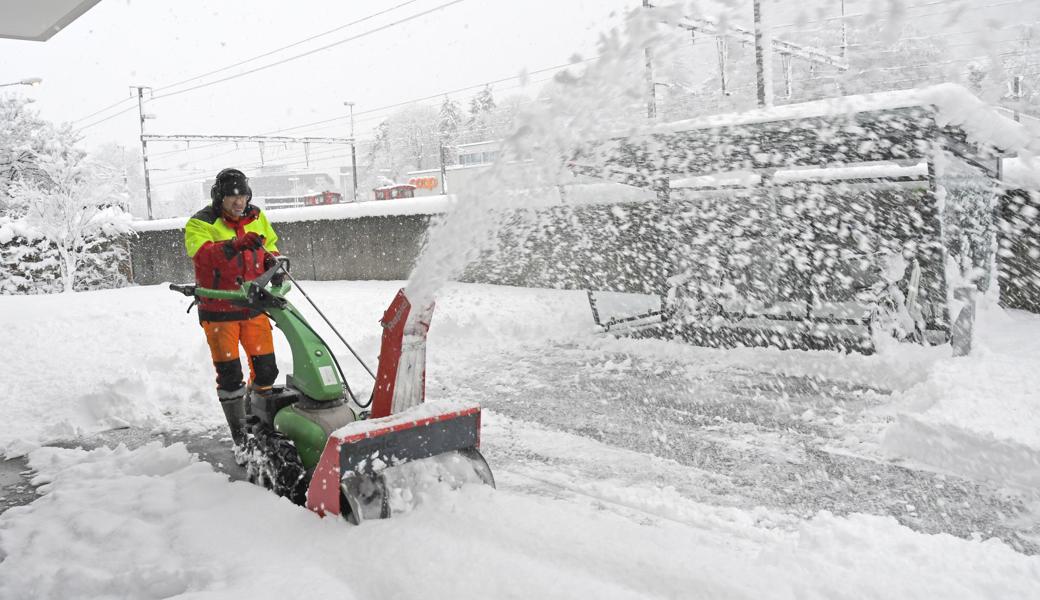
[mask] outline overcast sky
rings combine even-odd
[[[155,132],[253,134],[345,114],[344,100],[354,100],[358,112],[412,99],[563,63],[573,54],[592,51],[597,35],[611,26],[610,13],[640,4],[640,0],[465,0],[437,9],[453,0],[417,0],[392,12],[247,65],[173,88],[163,87],[312,36],[401,4],[408,0],[335,1],[325,0],[104,0],[47,43],[0,40],[0,82],[42,76],[45,85],[24,92],[34,97],[44,117],[57,121],[76,120],[128,96],[130,85],[152,85],[157,96],[230,75],[354,36],[435,8],[432,13],[285,64],[194,91],[155,100],[148,110],[160,117],[147,125]],[[129,144],[137,136],[136,110],[85,131],[89,143],[112,139]],[[374,125],[384,114],[358,117],[359,130]],[[335,135],[338,125],[331,125],[323,135]]]
[[[39,88],[10,88],[34,98],[43,117],[55,121],[75,121],[81,127],[125,109],[130,110],[84,131],[86,146],[113,140],[132,148],[139,144],[136,102],[128,101],[96,117],[78,120],[130,96],[129,85],[152,85],[156,96],[145,110],[158,118],[147,122],[148,133],[260,134],[347,115],[344,100],[356,102],[358,137],[364,137],[389,111],[368,112],[374,109],[565,63],[572,55],[593,53],[597,36],[619,20],[610,16],[641,4],[641,0],[425,0],[371,0],[367,1],[311,0],[104,0],[46,43],[0,39],[0,83],[38,76],[45,80]],[[274,55],[207,77],[172,87],[167,86],[311,37],[402,4],[398,9]],[[268,64],[358,35],[364,36],[284,64],[207,87],[165,97],[160,96]],[[350,128],[346,118],[315,127],[287,131],[281,135],[346,136]],[[499,97],[517,89],[518,80],[494,86]],[[175,146],[154,144],[157,169],[164,167],[161,150]],[[475,91],[471,90],[454,95],[464,103]],[[158,171],[153,179],[161,185],[165,177]],[[393,25],[428,10],[429,14]]]
[[[130,148],[139,146],[136,102],[129,100],[131,84],[152,86],[155,95],[145,110],[158,118],[147,122],[148,133],[251,134],[279,132],[283,135],[346,136],[350,130],[343,101],[354,100],[358,138],[364,138],[399,103],[561,65],[575,55],[594,56],[597,37],[619,24],[623,13],[642,4],[641,0],[295,0],[104,0],[46,43],[0,39],[0,83],[41,76],[44,84],[37,88],[4,88],[33,98],[43,117],[55,121],[73,121],[78,128],[110,118],[83,131],[87,147],[112,140]],[[211,170],[224,162],[245,160],[244,155],[222,151],[161,154],[178,146],[154,144],[154,184],[172,186],[193,176],[187,169]],[[777,23],[832,18],[839,14],[840,0],[765,0]],[[953,6],[1023,4],[1004,0],[846,0],[850,12],[880,12],[901,4]],[[404,4],[395,10],[281,52],[202,78],[196,77]],[[286,63],[198,89],[189,89],[338,42],[335,46]],[[741,4],[733,21],[750,26],[749,0],[714,0],[724,4]],[[498,98],[520,90],[519,79],[494,85]],[[969,26],[962,14],[944,28]],[[463,103],[476,91],[472,89],[452,95]],[[529,91],[553,74],[534,75]],[[86,116],[122,100],[116,107],[91,118]],[[1001,28],[998,22],[984,26],[989,33]],[[706,1],[699,4],[706,11],[715,10]],[[1040,0],[1027,0],[1035,12]],[[332,121],[301,129],[305,123]],[[255,148],[248,159],[257,160]]]

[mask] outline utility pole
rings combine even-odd
[[[722,97],[730,95],[727,89],[727,74],[728,52],[728,41],[723,35],[716,35],[716,44]]]
[[[1021,121],[1020,116],[1019,109],[1022,97],[1022,89],[1023,75],[1015,75],[1012,80],[1012,94],[1014,101],[1014,108],[1013,117],[1016,122]]]
[[[652,49],[648,46],[644,48],[645,58],[645,67],[648,98],[647,115],[649,119],[656,119],[656,107],[655,88],[652,61]],[[645,8],[651,8],[650,0],[643,0],[642,5]]]
[[[845,6],[845,0],[841,0],[841,49],[840,56],[843,61],[847,61],[847,53],[848,45],[847,30]]]
[[[358,202],[358,182],[357,171],[356,148],[355,139],[354,116],[353,108],[355,103],[351,101],[347,101],[343,104],[349,107],[350,115],[350,144],[351,152],[352,174],[353,202]]]
[[[711,19],[685,17],[678,22],[680,27],[717,36],[720,67],[720,75],[725,78],[726,51],[723,43],[726,38],[733,37],[743,42],[756,44],[756,62],[759,57],[757,50],[761,47],[762,57],[759,73],[759,82],[763,84],[759,87],[760,99],[765,96],[766,104],[771,106],[773,98],[772,86],[767,83],[772,81],[772,62],[770,50],[774,53],[779,53],[784,61],[788,89],[793,94],[790,59],[797,59],[809,63],[811,69],[818,65],[824,65],[836,68],[841,71],[848,71],[848,65],[844,58],[830,55],[819,49],[804,45],[772,38],[766,27],[759,25],[762,20],[760,11],[756,11],[756,26],[755,31],[731,24],[724,28]],[[759,8],[758,1],[754,7]],[[726,92],[724,80],[724,96]]]
[[[145,136],[144,125],[146,116],[143,110],[143,93],[146,88],[151,92],[151,87],[137,86],[132,86],[132,89],[136,89],[139,103],[139,112],[141,144],[142,150],[143,171],[146,195],[147,215],[148,220],[153,220],[153,214],[150,184],[150,179],[148,162],[147,143]]]
[[[441,188],[443,196],[448,194],[448,188],[446,176],[446,148],[444,144],[443,136],[439,140],[440,171],[441,177]]]
[[[759,107],[772,106],[771,47],[771,42],[766,40],[767,35],[764,30],[761,6],[761,0],[754,0],[754,24],[757,91]]]

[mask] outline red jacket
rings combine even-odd
[[[277,255],[277,236],[266,217],[259,208],[248,204],[245,214],[237,220],[218,214],[212,206],[204,208],[190,218],[185,228],[185,240],[188,253],[194,262],[196,284],[201,287],[224,290],[234,290],[239,288],[242,282],[254,280],[264,272],[265,259],[268,254]],[[226,300],[200,298],[198,312],[201,321],[224,321],[246,319],[257,316],[259,312],[237,306]],[[226,242],[235,238],[241,238],[250,230],[264,237],[264,246],[258,249],[235,252]]]

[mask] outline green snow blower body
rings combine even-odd
[[[169,288],[187,296],[223,299],[267,314],[288,340],[294,365],[283,386],[277,386],[269,393],[251,394],[244,446],[236,450],[240,461],[245,463],[248,479],[321,514],[341,514],[354,523],[389,516],[388,496],[382,471],[402,463],[454,452],[469,461],[480,480],[494,487],[494,477],[479,450],[480,407],[477,403],[425,402],[425,339],[432,307],[413,313],[403,289],[399,292],[383,317],[382,343],[372,396],[367,403],[359,403],[330,347],[285,297],[293,288],[289,282],[270,285],[276,275],[287,276],[289,260],[279,256],[277,264],[254,281],[244,282],[239,290],[206,289],[192,284],[171,284]]]

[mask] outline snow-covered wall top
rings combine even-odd
[[[336,220],[399,215],[434,214],[446,212],[455,202],[455,196],[442,196],[398,199],[389,201],[371,201],[333,205],[282,209],[266,211],[269,219],[276,223],[308,221]],[[189,216],[149,221],[134,221],[133,226],[137,232],[179,229],[183,228]]]
[[[405,215],[438,214],[447,212],[459,202],[467,202],[465,195],[460,199],[454,195],[442,195],[381,201],[369,201],[357,203],[272,210],[265,212],[271,221],[277,223],[308,221],[343,220],[370,217]],[[538,208],[564,204],[577,205],[648,201],[657,197],[651,191],[609,182],[557,186],[539,193],[531,193],[525,199],[525,207]],[[157,220],[132,222],[134,229],[139,232],[182,229],[189,216]]]

